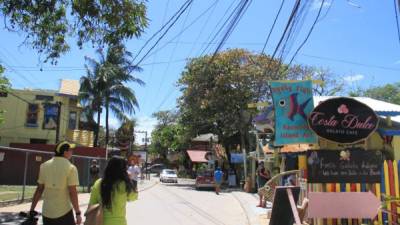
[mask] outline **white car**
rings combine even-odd
[[[161,173],[160,174],[160,182],[167,182],[178,183],[178,180],[177,175],[175,171],[176,170],[167,169],[163,169]]]

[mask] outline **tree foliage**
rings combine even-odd
[[[90,58],[86,58],[89,65],[86,65],[87,71],[87,75],[81,78],[81,85],[80,94],[81,99],[86,105],[95,109],[97,113],[97,130],[99,130],[100,122],[100,115],[103,108],[105,109],[106,143],[108,143],[109,137],[109,115],[111,110],[117,118],[122,121],[127,120],[125,113],[131,114],[135,112],[135,107],[138,107],[138,102],[136,98],[134,90],[125,85],[129,82],[133,82],[140,85],[144,85],[143,81],[133,76],[133,72],[140,70],[141,69],[129,63],[128,57],[130,54],[121,43],[110,47],[105,55],[102,50],[98,50],[100,57],[100,61]],[[96,142],[98,138],[98,134],[97,134],[94,141]]]
[[[178,102],[181,115],[181,122],[189,136],[194,137],[200,134],[211,132],[218,135],[220,141],[228,151],[233,147],[233,144],[241,143],[247,146],[249,145],[249,131],[252,125],[251,120],[256,113],[256,109],[248,109],[247,104],[262,101],[271,102],[270,92],[268,82],[272,80],[293,79],[293,80],[316,79],[323,80],[325,83],[319,86],[315,86],[315,93],[320,95],[325,94],[335,93],[341,90],[329,71],[312,67],[296,65],[290,68],[286,65],[278,62],[265,55],[254,54],[242,49],[232,49],[218,54],[211,62],[210,55],[192,59],[188,62],[185,69],[182,74],[178,84],[182,91],[182,95]],[[237,140],[241,136],[242,140]]]
[[[381,86],[373,87],[365,89],[358,88],[358,89],[349,93],[349,95],[355,97],[360,96],[369,97],[380,100],[400,105],[400,82],[396,82],[398,83],[388,84]]]
[[[50,60],[54,62],[64,53],[71,49],[67,41],[68,37],[77,37],[77,45],[81,48],[85,43],[90,42],[93,46],[100,47],[104,45],[112,45],[133,37],[139,37],[148,24],[148,20],[146,17],[146,6],[143,1],[137,0],[128,0],[124,1],[112,0],[103,1],[101,0],[54,0],[50,1],[46,0],[0,0],[0,10],[5,18],[4,22],[6,27],[9,31],[22,32],[26,33],[25,43],[29,44],[40,53],[45,56],[45,61]]]
[[[179,108],[181,112],[182,122],[190,136],[194,137],[199,134],[211,132],[219,135],[219,141],[223,143],[225,147],[228,147],[229,138],[241,131],[245,134],[250,125],[252,111],[247,110],[247,104],[260,101],[268,101],[269,94],[268,80],[284,79],[286,75],[280,75],[281,73],[272,72],[280,70],[278,61],[272,61],[268,56],[251,54],[250,52],[240,49],[234,49],[225,52],[219,53],[210,64],[210,56],[195,58],[189,61],[178,83],[183,93],[179,101]]]
[[[188,140],[185,138],[185,134],[183,126],[179,124],[178,120],[179,116],[177,112],[171,111],[160,111],[153,114],[153,115],[157,120],[157,124],[151,135],[152,139],[151,143],[150,150],[153,154],[159,154],[162,158],[166,159],[168,152],[177,152],[182,150],[186,148],[188,144]]]
[[[3,76],[4,69],[5,68],[0,65],[0,93],[7,93],[11,85],[9,81],[6,77]],[[4,112],[5,111],[0,109],[0,124],[4,121],[4,117],[3,116]]]

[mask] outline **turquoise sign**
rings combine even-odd
[[[311,130],[308,125],[307,120],[308,116],[314,108],[313,104],[312,81],[281,82],[275,81],[277,82],[270,82],[271,89],[275,113],[275,145],[297,144],[302,143],[316,143],[317,139],[316,135]]]

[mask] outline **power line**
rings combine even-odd
[[[400,2],[398,0],[396,3],[396,0],[394,0],[394,5],[395,15],[396,21],[396,25],[398,37],[399,44],[400,42],[400,26],[398,16],[398,11],[400,6]]]
[[[400,69],[388,67],[377,65],[361,63],[347,60],[341,59],[329,58],[331,57],[317,56],[303,53],[299,55],[301,55],[306,57],[319,59],[329,61],[331,61],[343,63],[360,66],[368,67],[372,68],[376,68],[384,70],[396,71],[400,71]]]
[[[266,47],[271,35],[276,23],[281,11],[281,10],[283,7],[285,0],[282,0],[280,7],[276,15],[273,23],[270,30],[266,40],[262,49],[261,53],[264,54],[265,50]]]
[[[160,80],[160,82],[158,88],[156,92],[155,99],[157,100],[161,87],[164,82],[167,72],[169,71],[170,63],[168,63],[166,69],[165,68],[162,76]],[[182,25],[182,29],[178,38],[178,43],[179,41],[180,36],[183,32],[182,31],[184,28],[189,15],[192,7],[192,5],[191,5],[189,10]],[[173,56],[174,56],[176,49],[178,45],[179,44],[175,44],[175,45],[172,51],[171,52],[169,61],[171,61]]]
[[[166,4],[166,6],[164,12],[164,13],[161,24],[164,24],[165,19],[168,11],[170,0],[168,0]],[[148,92],[148,88],[147,87],[145,91],[144,108],[147,106],[148,100],[147,102]],[[151,81],[153,76],[154,68],[154,63],[151,67],[149,81]],[[157,55],[157,54],[154,54],[153,60],[153,64],[156,59]],[[143,67],[143,64],[142,65]]]
[[[152,39],[164,29],[184,8],[186,4],[187,5],[188,4],[190,0],[187,0],[171,18],[157,31],[149,38],[141,48],[133,59],[132,61],[136,60],[136,59],[140,54],[142,51]],[[167,7],[165,8],[168,8],[169,1],[167,3]],[[166,12],[164,12],[164,17],[166,14]]]
[[[193,0],[188,0],[186,5],[183,10],[182,9],[174,20],[168,27],[165,31],[158,39],[155,43],[146,53],[136,64],[137,67],[147,56],[155,47],[163,38],[173,26],[177,21],[180,17],[187,9],[193,2]]]
[[[304,40],[297,49],[295,53],[292,57],[288,65],[290,66],[292,62],[298,53],[307,41],[309,38],[319,18],[324,4],[325,2],[325,0],[322,0],[321,3],[318,13],[308,33],[305,39]]]
[[[215,2],[212,4],[205,10],[201,13],[187,26],[180,32],[163,45],[155,50],[150,54],[147,56],[151,56],[161,50],[167,45],[172,43],[172,41],[179,37],[179,36],[194,24],[210,10],[212,6],[216,4],[216,2]]]

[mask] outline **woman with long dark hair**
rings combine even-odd
[[[104,175],[102,179],[98,179],[93,186],[90,198],[89,205],[93,205],[101,202],[103,209],[103,225],[127,225],[126,216],[126,205],[127,201],[133,201],[137,199],[137,192],[133,188],[132,184],[127,173],[127,165],[126,160],[120,157],[115,157],[110,159],[104,172]]]

